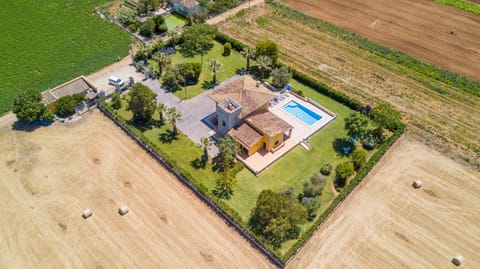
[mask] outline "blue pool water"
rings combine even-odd
[[[308,125],[311,126],[320,120],[322,117],[309,109],[306,107],[300,104],[295,101],[291,100],[286,104],[282,107],[285,111],[294,116]]]

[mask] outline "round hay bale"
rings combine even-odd
[[[122,205],[120,206],[118,211],[121,216],[122,216],[128,213],[129,212],[129,208],[125,205]]]
[[[88,218],[92,215],[92,211],[88,208],[87,208],[83,211],[82,216],[85,220],[86,219]]]
[[[456,256],[452,259],[452,263],[457,266],[460,266],[464,260],[464,257],[462,255],[458,255]]]
[[[412,185],[415,189],[418,189],[422,187],[423,186],[423,182],[420,180],[415,180]]]

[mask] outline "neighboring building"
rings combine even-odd
[[[221,136],[229,135],[237,141],[243,154],[250,156],[262,149],[269,151],[274,151],[283,145],[284,141],[290,137],[293,127],[289,124],[268,110],[268,104],[276,96],[273,92],[269,90],[262,84],[249,76],[245,75],[239,77],[216,88],[209,96],[216,102],[217,130]]]
[[[54,102],[58,99],[64,96],[82,93],[86,96],[87,102],[93,100],[97,97],[97,88],[89,81],[83,76],[80,76],[56,87],[53,89],[42,92],[42,99],[45,104],[50,104]]]
[[[186,17],[187,16],[192,14],[198,11],[200,7],[199,3],[195,0],[172,0],[172,2],[173,8],[175,12],[182,15]]]

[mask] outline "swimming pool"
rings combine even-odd
[[[291,100],[281,108],[293,116],[294,116],[308,125],[311,126],[318,122],[322,117],[308,108],[300,104],[293,100]]]

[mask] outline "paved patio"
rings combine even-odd
[[[291,137],[286,140],[282,146],[273,153],[268,151],[262,150],[246,158],[240,156],[240,160],[255,174],[258,174],[264,170],[303,141],[316,133],[330,122],[336,118],[335,114],[317,104],[288,93],[289,94],[278,95],[277,97],[269,108],[270,111],[293,126]],[[302,105],[312,111],[321,116],[322,118],[312,125],[308,125],[298,118],[285,111],[282,107],[292,100]]]
[[[178,128],[195,143],[199,144],[201,138],[214,136],[214,131],[209,126],[205,124],[203,120],[216,111],[215,102],[208,97],[209,91],[207,91],[189,100],[182,100],[173,94],[163,89],[159,81],[155,79],[149,79],[141,82],[141,83],[148,87],[156,93],[157,93],[157,102],[162,103],[170,107],[175,107],[182,112],[183,120],[177,123]],[[213,145],[209,151],[209,155],[216,156],[218,152],[217,145]]]

